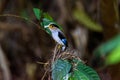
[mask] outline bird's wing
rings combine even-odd
[[[67,40],[66,39],[62,32],[58,32],[58,35],[62,42],[67,46],[68,46]]]
[[[60,39],[65,39],[65,37],[62,32],[58,32],[58,37],[59,35]]]

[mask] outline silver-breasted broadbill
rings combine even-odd
[[[49,29],[51,32],[52,37],[56,42],[62,46],[62,51],[63,51],[68,47],[68,43],[66,38],[65,38],[64,34],[59,28],[56,24],[52,23],[46,26],[45,27]]]

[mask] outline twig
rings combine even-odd
[[[45,62],[47,63],[42,62],[38,62],[36,63],[46,65],[50,63]]]
[[[41,80],[44,80],[45,77],[48,71],[49,70],[46,70]]]
[[[28,21],[33,24],[39,28],[40,28],[38,24],[37,24],[31,20],[27,19],[27,18],[16,15],[10,14],[2,14],[4,15],[0,15],[0,17],[12,17],[22,19]]]
[[[8,67],[6,58],[3,51],[2,52],[1,44],[0,47],[0,66],[3,72],[3,79],[6,80],[11,80],[11,77],[10,72]]]
[[[53,64],[57,53],[57,49],[58,45],[56,45],[54,51],[53,55],[52,64]]]

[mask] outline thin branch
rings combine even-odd
[[[16,15],[10,14],[2,14],[4,15],[0,15],[0,17],[12,17],[22,19],[28,21],[33,24],[39,28],[40,28],[40,25],[37,24],[31,20],[27,19],[27,18]]]
[[[48,71],[46,70],[41,80],[45,80],[44,79]]]

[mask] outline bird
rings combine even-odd
[[[66,38],[65,38],[64,34],[59,28],[59,26],[53,23],[52,23],[47,26],[45,27],[49,27],[48,28],[51,32],[52,37],[59,45],[60,43],[61,48],[62,46],[62,51],[66,50],[67,46],[68,48],[68,43]]]

